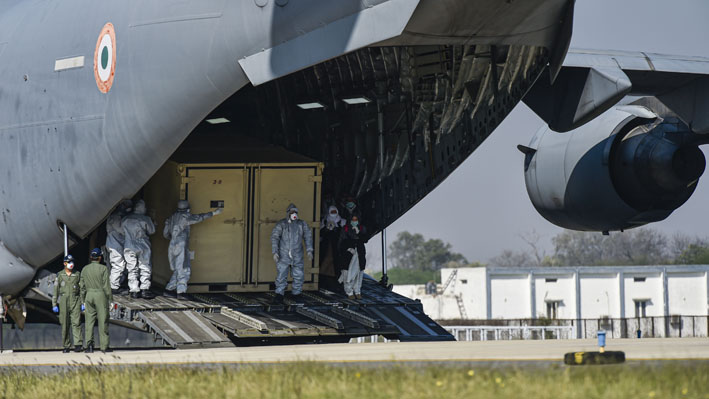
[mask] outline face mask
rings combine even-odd
[[[72,262],[68,262],[65,266],[67,270],[73,270],[74,266],[74,263]]]
[[[353,227],[357,227],[359,224],[359,222],[357,221],[351,221],[352,228]]]
[[[298,216],[297,213],[293,213],[291,214],[290,215],[290,219],[293,221],[297,220]]]
[[[345,205],[347,209],[352,210],[355,206],[354,202],[347,202]]]

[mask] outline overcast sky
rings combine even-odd
[[[485,261],[506,249],[526,249],[526,245],[519,235],[533,230],[541,235],[548,252],[552,249],[550,238],[562,231],[538,215],[527,195],[522,168],[523,156],[516,148],[516,144],[528,144],[532,136],[544,123],[524,104],[520,103],[477,150],[436,189],[387,229],[387,242],[391,244],[398,232],[407,231],[423,234],[427,238],[439,238],[452,244],[454,251],[462,253],[469,261]],[[640,51],[709,57],[709,0],[577,0],[571,47],[584,48]],[[669,234],[681,232],[693,235],[709,236],[709,216],[706,210],[709,197],[709,178],[705,177],[690,200],[667,219],[651,226]],[[376,260],[380,262],[380,236],[375,236],[368,245],[368,251],[376,254]]]

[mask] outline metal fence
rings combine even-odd
[[[576,330],[575,326],[516,326],[512,327],[498,326],[444,326],[445,329],[459,341],[478,341],[536,339],[540,340],[551,339],[572,339],[576,337]],[[396,342],[399,340],[390,340],[378,335],[373,335],[350,339],[350,343],[359,343]]]
[[[709,316],[657,316],[659,317],[582,319],[522,319],[460,320],[453,325],[447,325],[443,326],[459,340],[530,339],[551,339],[596,338],[597,331],[602,330],[606,331],[608,338],[638,338],[689,337],[709,337]]]
[[[399,342],[399,340],[391,340],[387,339],[380,335],[373,335],[369,336],[364,336],[350,339],[350,343],[382,343],[395,342]]]
[[[577,322],[581,332],[580,338],[595,338],[597,330],[606,330],[608,338],[614,338],[653,337],[657,338],[666,337],[705,337],[709,336],[709,316],[670,316],[668,317],[652,317],[636,318],[614,319],[588,319]]]
[[[444,328],[454,336],[459,341],[477,341],[500,340],[535,340],[558,339],[571,339],[576,338],[576,326],[444,326]]]
[[[599,330],[604,330],[608,339],[615,338],[652,338],[675,337],[709,337],[709,316],[671,316],[667,317],[620,318],[584,319],[580,320],[558,319],[504,319],[482,320],[461,320],[457,325],[446,325],[442,326],[459,341],[525,340],[535,340],[588,338],[595,339]],[[356,343],[392,342],[384,337],[374,336],[354,338],[349,342]]]

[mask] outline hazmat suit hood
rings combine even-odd
[[[126,214],[131,212],[133,208],[133,202],[130,200],[123,200],[120,204],[118,210],[122,213]]]
[[[144,201],[142,200],[140,200],[135,204],[134,209],[134,213],[140,215],[145,215],[146,213],[146,206]]]
[[[179,212],[189,212],[190,208],[189,202],[185,200],[179,200],[177,206],[178,213]]]
[[[332,205],[328,208],[327,221],[332,223],[339,224],[342,219],[336,206]],[[335,213],[333,214],[332,212],[334,209]]]
[[[292,211],[296,211],[294,212],[299,213],[299,211],[297,207],[292,203],[287,207],[286,214],[286,216],[289,216],[291,212]]]

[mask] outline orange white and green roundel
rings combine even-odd
[[[95,78],[98,88],[102,93],[106,93],[110,90],[114,80],[116,61],[116,37],[114,27],[111,23],[106,23],[102,29],[97,40],[94,56],[94,72]]]

